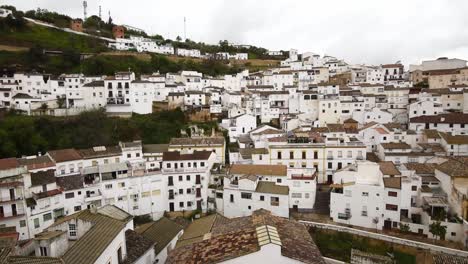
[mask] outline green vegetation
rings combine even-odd
[[[70,73],[83,73],[89,75],[111,75],[118,71],[125,71],[130,69],[138,74],[146,74],[159,71],[160,73],[175,72],[183,70],[195,70],[211,76],[229,74],[239,73],[243,68],[239,66],[230,66],[219,61],[211,60],[206,60],[198,62],[191,59],[186,59],[175,61],[168,59],[166,56],[153,54],[150,61],[142,60],[134,56],[97,55],[80,61],[80,54],[72,49],[64,49],[63,54],[51,56],[44,55],[42,46],[34,46],[27,52],[22,52],[0,51],[0,64],[5,67],[12,66],[16,69],[27,71],[35,70],[39,72],[45,72],[53,74]]]
[[[348,262],[350,261],[351,249],[357,249],[362,251],[380,255],[387,255],[387,253],[393,253],[395,258],[396,263],[409,264],[416,264],[416,256],[394,249],[392,245],[386,242],[353,235],[348,233],[322,230],[318,228],[311,228],[310,233],[318,247],[320,251],[324,256],[343,261]]]
[[[62,31],[57,29],[40,26],[26,23],[23,17],[23,13],[15,10],[14,7],[3,6],[13,10],[14,18],[10,16],[0,20],[0,33],[1,35],[0,44],[15,46],[21,46],[32,47],[37,45],[49,50],[56,50],[63,51],[68,49],[80,52],[98,52],[107,50],[105,42],[96,38],[79,35]],[[56,13],[41,11],[30,11],[26,12],[25,16],[37,19],[64,27],[68,27],[70,18]]]
[[[167,111],[145,115],[134,114],[130,119],[107,117],[104,111],[98,111],[86,112],[74,117],[42,117],[26,116],[12,112],[6,113],[0,117],[0,158],[37,154],[38,151],[45,152],[50,149],[75,148],[85,148],[102,145],[116,145],[120,141],[140,140],[149,144],[168,143],[172,137],[180,136],[180,130],[186,128],[187,120],[183,112],[179,109],[171,111]]]
[[[440,221],[436,221],[438,222],[433,222],[433,223],[429,225],[429,231],[434,237],[435,240],[438,236],[442,241],[443,239],[444,241],[447,230],[447,226],[443,226]]]

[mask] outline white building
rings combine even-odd
[[[221,126],[227,130],[230,140],[230,142],[235,142],[236,139],[241,135],[247,134],[251,131],[255,129],[257,126],[257,122],[256,117],[251,115],[245,114],[243,114],[227,119],[222,120]]]

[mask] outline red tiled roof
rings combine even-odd
[[[15,158],[6,158],[4,159],[0,159],[0,170],[6,170],[16,168],[20,165],[18,162],[19,161]]]

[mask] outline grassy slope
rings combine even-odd
[[[105,50],[105,44],[103,41],[93,38],[66,32],[29,23],[27,29],[19,31],[8,31],[0,32],[1,35],[0,40],[0,44],[23,47],[31,47],[35,45],[39,45],[47,49],[60,50],[71,48],[84,52],[93,52]]]

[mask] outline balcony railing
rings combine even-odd
[[[4,203],[8,203],[15,202],[21,200],[23,200],[23,197],[18,195],[19,196],[11,197],[1,197],[0,200],[0,204]]]
[[[193,172],[203,172],[207,170],[207,167],[181,167],[183,168],[178,167],[180,168],[163,168],[160,170],[164,173],[179,172],[184,172],[188,173]]]
[[[21,208],[19,209],[17,209],[15,213],[10,214],[6,215],[4,214],[0,214],[0,220],[15,219],[13,218],[21,217],[25,215],[25,210]]]

